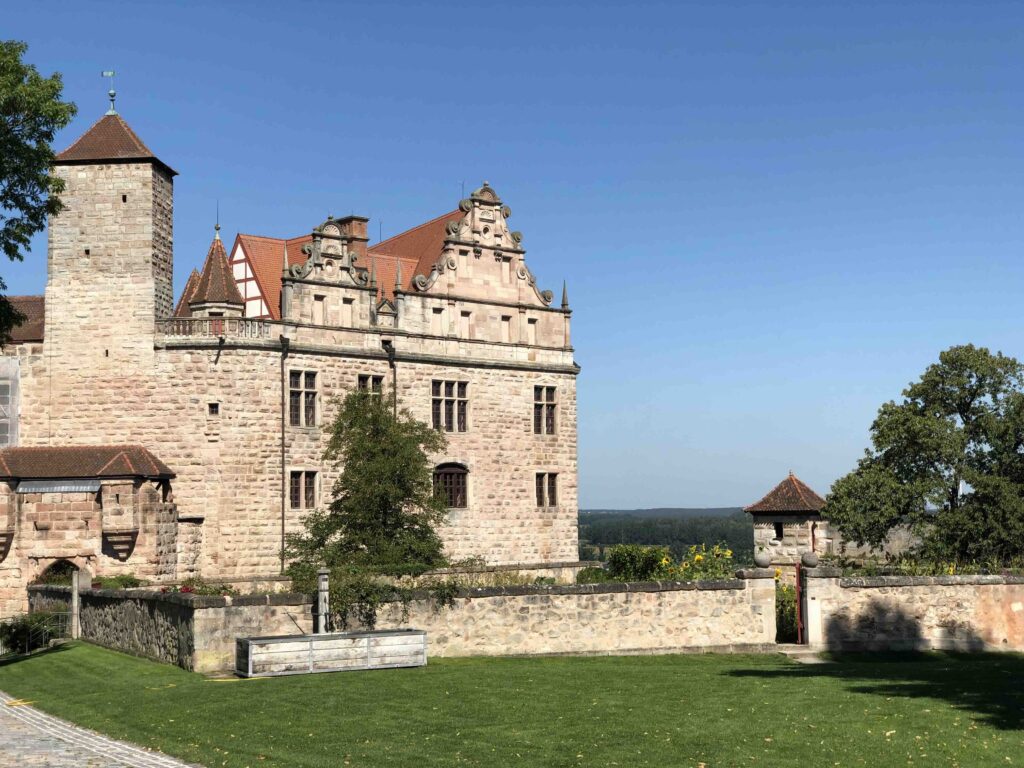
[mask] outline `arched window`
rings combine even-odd
[[[69,585],[72,583],[72,573],[78,569],[73,563],[65,559],[60,559],[51,564],[40,574],[35,583],[40,584]]]
[[[448,508],[467,508],[467,485],[468,469],[460,464],[448,463],[437,466],[434,472],[434,490],[445,502]]]

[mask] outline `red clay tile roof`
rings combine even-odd
[[[447,235],[446,226],[449,221],[461,221],[465,214],[457,209],[378,243],[368,249],[368,256],[377,255],[378,283],[387,297],[392,297],[396,267],[396,258],[402,261],[402,274],[403,288],[408,289],[414,276],[419,273],[429,277],[431,269],[439,258]],[[393,259],[382,259],[381,256],[389,256]]]
[[[194,268],[190,274],[173,314],[176,317],[190,317],[192,313],[189,304],[195,294],[196,287],[200,278],[200,272]]]
[[[820,512],[826,501],[790,472],[789,476],[758,502],[744,508],[744,511],[754,513],[801,513]]]
[[[44,338],[45,306],[44,296],[8,296],[7,298],[14,308],[27,317],[24,322],[11,330],[11,343],[41,342]]]
[[[68,148],[56,155],[55,164],[60,165],[101,162],[106,161],[121,162],[135,160],[152,161],[163,167],[173,175],[177,175],[175,171],[157,158],[119,115],[105,115]]]
[[[0,450],[0,477],[23,479],[71,479],[113,477],[174,478],[174,473],[142,445],[105,445],[99,446],[36,447],[17,447]]]
[[[379,297],[393,300],[395,283],[399,262],[401,266],[402,289],[410,290],[415,274],[428,275],[439,257],[446,237],[446,224],[453,220],[461,220],[464,214],[458,209],[380,242],[368,249],[365,260],[361,259],[357,265],[370,270],[375,260]],[[272,318],[280,319],[281,276],[283,269],[284,250],[287,246],[289,266],[304,264],[307,258],[300,249],[313,240],[311,234],[286,240],[246,234],[237,234],[235,248],[240,243],[249,260],[254,275]]]
[[[196,283],[193,294],[189,301],[190,306],[203,303],[244,305],[244,300],[233,278],[228,262],[226,253],[222,242],[218,235],[214,239],[209,249],[199,281]]]
[[[244,234],[237,234],[235,244],[235,248],[240,243],[249,260],[250,266],[272,319],[280,320],[281,277],[284,265],[284,252],[287,248],[289,265],[300,265],[305,263],[307,256],[301,252],[302,246],[311,242],[313,236],[307,235],[286,240],[275,238]]]

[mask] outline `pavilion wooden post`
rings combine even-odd
[[[327,633],[328,629],[329,595],[329,569],[325,568],[320,568],[318,572],[317,608],[316,627],[316,634],[322,634]]]
[[[80,638],[80,586],[81,570],[77,569],[72,572],[70,612],[70,633],[71,639],[76,640]]]

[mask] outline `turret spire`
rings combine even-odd
[[[394,288],[395,294],[402,289],[402,281],[401,260],[396,258],[397,266],[395,283]]]
[[[562,294],[561,305],[562,309],[569,309],[569,303],[567,291],[567,285],[566,281],[563,281],[563,289]]]

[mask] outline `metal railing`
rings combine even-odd
[[[65,639],[71,637],[71,612],[40,612],[12,616],[0,620],[0,657],[17,654],[27,654],[36,649],[47,645],[52,639]]]
[[[224,317],[212,318],[190,318],[172,318],[157,321],[156,329],[159,334],[178,337],[246,338],[261,339],[270,337],[270,326],[266,321],[257,319]]]

